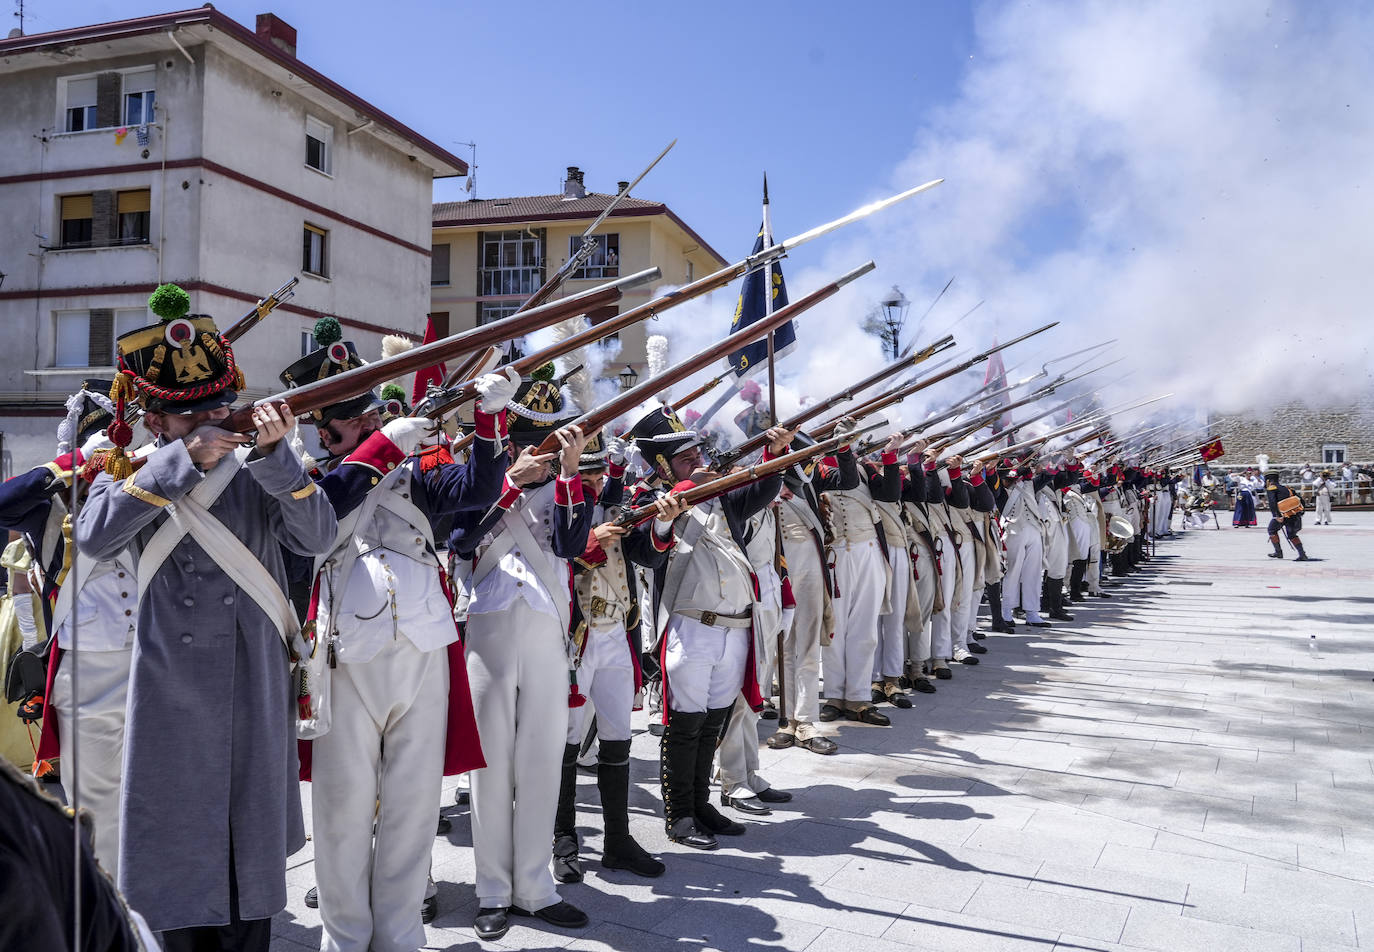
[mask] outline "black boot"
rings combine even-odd
[[[697,823],[694,814],[694,792],[697,750],[708,713],[689,713],[669,710],[668,721],[661,739],[661,778],[667,834],[672,841],[698,849],[711,850],[719,848],[715,836]]]
[[[627,870],[643,877],[658,877],[665,871],[664,865],[650,855],[634,840],[629,831],[628,806],[630,741],[604,741],[600,741],[597,769],[597,784],[601,800],[605,837],[601,864],[607,868]]]
[[[1298,539],[1290,540],[1298,553],[1298,555],[1295,561],[1310,561],[1309,557],[1306,555],[1305,550],[1302,544]]]
[[[579,845],[576,832],[576,790],[577,758],[581,749],[579,744],[566,744],[562,759],[560,791],[556,814],[553,849],[553,874],[560,883],[576,883],[584,880],[579,857]]]
[[[708,710],[696,753],[693,793],[693,813],[699,828],[717,835],[741,836],[747,829],[743,825],[724,816],[710,802],[710,778],[717,744],[731,712],[731,707]]]
[[[1064,598],[1063,579],[1047,579],[1047,583],[1049,598],[1049,617],[1056,620],[1071,621],[1075,618],[1064,609]]]
[[[991,631],[1006,633],[1015,633],[1014,625],[1004,620],[1002,606],[1002,592],[1001,581],[993,583],[989,583],[985,589],[991,613]]]
[[[1271,543],[1273,547],[1273,552],[1268,554],[1270,558],[1283,559],[1284,555],[1282,549],[1281,544],[1276,537],[1271,537]]]
[[[1087,559],[1073,560],[1071,571],[1070,584],[1070,600],[1076,602],[1083,602],[1086,597],[1084,592],[1087,567]]]

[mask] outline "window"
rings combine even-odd
[[[122,86],[123,92],[123,103],[122,116],[124,126],[135,126],[154,122],[155,79],[156,75],[154,68],[124,74]]]
[[[479,296],[510,295],[530,295],[543,284],[543,229],[480,233],[479,256],[480,267]]]
[[[302,330],[300,342],[300,356],[305,356],[317,349],[312,330]]]
[[[81,131],[97,127],[97,81],[95,76],[69,80],[66,84],[65,130],[69,132]]]
[[[479,326],[491,323],[514,314],[520,307],[519,303],[512,302],[499,304],[483,303],[478,303],[477,324]]]
[[[689,259],[686,263],[686,283],[691,283],[694,279],[694,263]]]
[[[149,322],[146,310],[139,308],[123,309],[94,309],[87,311],[57,312],[54,317],[56,339],[55,344],[54,367],[109,367],[115,365],[115,342],[119,336],[141,328]]]
[[[117,234],[114,244],[140,244],[149,242],[150,189],[119,191],[116,202],[117,214]]]
[[[306,165],[326,174],[330,174],[332,170],[332,127],[317,119],[307,116],[306,121]]]
[[[619,247],[618,234],[594,235],[592,239],[596,246],[586,263],[572,274],[572,279],[597,279],[619,277]],[[574,236],[569,239],[569,259],[575,256],[582,244],[581,236]]]
[[[93,238],[93,196],[89,194],[63,196],[60,201],[61,228],[60,233],[60,247],[65,248],[91,247]]]
[[[327,238],[328,234],[326,230],[308,224],[304,225],[302,271],[323,277],[327,276]]]
[[[432,245],[431,266],[431,284],[435,286],[446,286],[450,284],[451,245],[446,242]]]
[[[1347,445],[1343,444],[1324,444],[1322,450],[1324,464],[1341,464],[1345,463],[1347,455]]]

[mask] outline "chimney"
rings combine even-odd
[[[617,182],[617,194],[625,191],[629,187],[629,182],[624,180]]]
[[[584,172],[575,166],[569,166],[567,170],[567,177],[564,184],[563,200],[568,201],[586,198],[586,193],[584,182]]]
[[[260,40],[275,46],[293,58],[296,56],[297,42],[297,30],[271,12],[256,15],[256,34]]]

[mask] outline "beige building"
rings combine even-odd
[[[65,398],[87,377],[112,377],[115,336],[154,320],[145,302],[159,282],[176,282],[190,292],[192,312],[210,313],[224,329],[285,280],[299,274],[296,297],[234,345],[252,397],[277,391],[279,370],[310,346],[308,333],[321,315],[337,317],[365,357],[376,358],[383,334],[422,332],[428,307],[433,179],[467,173],[464,162],[296,58],[296,30],[269,13],[248,28],[208,5],[190,10],[0,40],[0,78],[8,94],[0,119],[0,315],[9,344],[0,355],[0,464],[7,476],[51,459]]]
[[[563,194],[441,203],[433,205],[433,242],[431,260],[431,311],[440,332],[454,333],[511,314],[578,250],[583,233],[626,183],[620,182],[610,195],[585,191],[583,170],[569,166]],[[621,302],[591,316],[594,323],[649,301],[663,285],[681,285],[725,267],[729,263],[666,205],[627,195],[596,232],[598,246],[590,261],[564,284],[561,294],[577,293],[614,278],[657,266],[663,277],[657,284],[628,291]],[[609,375],[630,364],[637,372],[644,370],[646,330],[642,323],[620,334],[621,355],[604,370]]]

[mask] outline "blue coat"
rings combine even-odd
[[[297,772],[293,698],[287,655],[274,623],[191,537],[184,537],[160,567],[140,603],[129,690],[123,794],[120,885],[131,907],[141,912],[155,931],[227,924],[230,920],[229,875],[236,875],[240,917],[268,918],[286,906],[285,858],[305,844]],[[247,462],[210,509],[286,588],[281,546],[306,556],[326,552],[334,542],[338,524],[328,499],[310,480],[284,439],[267,455]],[[204,479],[179,439],[158,449],[127,482],[99,475],[76,521],[76,544],[92,558],[108,559],[128,544],[139,554],[168,517],[164,508],[187,494]]]

